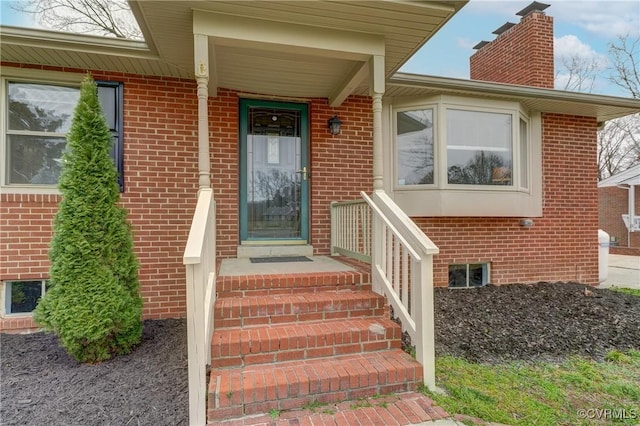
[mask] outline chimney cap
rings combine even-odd
[[[515,23],[507,22],[493,32],[493,34],[499,35],[506,31],[512,27],[516,25]]]
[[[485,40],[481,41],[474,46],[473,47],[474,50],[478,50],[485,46],[486,45],[490,43],[489,41],[483,41]]]
[[[542,3],[539,2],[535,1],[520,11],[516,13],[516,15],[524,17],[533,12],[541,12],[543,11],[551,5]]]

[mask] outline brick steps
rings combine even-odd
[[[374,395],[415,390],[422,381],[422,367],[406,353],[399,349],[362,353],[308,360],[249,366],[243,368],[220,370],[213,370],[210,378],[208,406],[208,422],[247,415],[267,413],[271,410],[290,410],[317,403],[327,403],[353,400]]]
[[[351,290],[355,289],[364,290],[371,290],[370,272],[355,270],[340,272],[317,272],[305,274],[300,273],[269,275],[229,276],[220,276],[216,284],[217,298],[257,296],[285,294],[289,294],[330,291]]]
[[[273,409],[285,417],[305,406],[321,403],[341,403],[370,396],[415,390],[422,381],[422,366],[401,350],[401,328],[389,318],[389,308],[384,297],[371,292],[370,273],[354,263],[354,271],[242,276],[219,276],[216,284],[217,298],[214,308],[214,333],[212,341],[211,371],[208,391],[207,412],[209,424],[230,420],[230,424],[242,424],[248,416],[263,417]],[[381,413],[386,420],[397,416]],[[354,424],[340,419],[338,424]],[[422,418],[430,419],[426,413]]]
[[[222,298],[217,300],[214,307],[214,325],[215,329],[223,328],[310,321],[353,318],[367,316],[383,316],[388,313],[388,308],[383,297],[368,291],[352,290],[336,292],[323,291],[316,293],[305,293]]]
[[[288,324],[282,324],[263,327],[253,327],[216,330],[212,338],[211,368],[235,367],[260,363],[271,363],[331,356],[357,352],[366,352],[386,349],[401,348],[401,327],[386,317],[372,317],[348,320],[313,321],[302,323],[295,327]]]

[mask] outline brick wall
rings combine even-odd
[[[543,217],[534,219],[534,226],[530,228],[520,227],[518,218],[414,218],[418,224],[440,249],[440,254],[434,259],[434,279],[436,285],[444,286],[448,285],[448,265],[456,263],[490,262],[491,266],[491,283],[502,284],[521,282],[526,283],[542,281],[577,281],[594,285],[598,283],[597,207],[596,122],[595,118],[549,114],[543,114]]]
[[[197,104],[195,82],[168,78],[148,77],[93,71],[94,79],[120,81],[124,83],[124,129],[125,139],[124,162],[125,188],[121,201],[128,211],[128,218],[133,228],[135,249],[140,262],[139,274],[145,318],[182,317],[186,312],[184,267],[181,259],[196,201],[197,181]],[[0,280],[23,280],[48,278],[49,263],[47,253],[52,231],[52,222],[60,196],[50,195],[4,195],[0,199]],[[0,319],[0,328],[25,327],[24,319]],[[56,71],[83,72],[71,69],[55,69]],[[8,66],[20,66],[15,64],[2,64]]]
[[[626,188],[610,187],[598,188],[599,210],[599,227],[617,240],[619,247],[631,247],[640,248],[640,232],[636,232],[629,234],[628,230],[623,221],[621,215],[628,214],[628,200],[629,192]],[[640,187],[635,187],[635,211],[640,213]]]
[[[470,79],[513,84],[547,88],[554,88],[553,37],[553,18],[541,12],[532,12],[521,19],[519,23],[499,35],[489,44],[479,49],[470,59]]]
[[[311,108],[312,137],[311,150],[312,177],[311,182],[312,202],[311,217],[312,243],[317,254],[330,254],[330,202],[359,199],[361,191],[372,192],[373,159],[372,128],[372,106],[370,98],[352,96],[345,101],[340,108],[329,108],[326,99],[316,99],[312,101]],[[336,113],[343,122],[341,134],[335,136],[330,134],[327,127],[327,120]]]
[[[133,228],[135,249],[141,265],[139,273],[145,318],[183,317],[186,311],[184,266],[182,256],[195,206],[197,189],[197,103],[195,83],[188,80],[148,77],[93,71],[94,79],[120,81],[124,83],[124,160],[125,190],[121,199]],[[372,160],[371,101],[366,97],[351,97],[339,108],[329,108],[326,98],[310,100],[311,130],[310,148],[312,167],[311,243],[318,254],[329,254],[329,202],[356,198],[362,190],[371,190]],[[0,197],[0,280],[23,280],[48,278],[49,263],[47,253],[59,195],[23,195],[5,194]],[[217,202],[217,255],[222,258],[235,257],[238,243],[238,113],[239,93],[221,88],[217,97],[208,99],[212,188]],[[0,319],[0,328],[28,328],[32,325],[28,317]],[[330,136],[325,120],[337,113],[344,122],[342,134]],[[83,70],[48,68],[56,71],[79,72]],[[2,66],[20,66],[15,63]]]

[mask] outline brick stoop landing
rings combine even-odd
[[[414,392],[406,392],[398,394],[365,398],[354,401],[348,401],[332,404],[317,405],[309,408],[278,413],[249,416],[238,419],[216,422],[217,426],[310,426],[315,425],[338,426],[405,426],[437,421],[434,425],[449,426],[463,425],[451,420],[449,414],[440,407],[436,406],[431,399],[422,394]]]
[[[369,271],[350,261],[351,266],[337,271],[324,271],[286,273],[288,264],[282,263],[282,273],[263,275],[220,275],[216,283],[218,296],[214,309],[215,330],[212,341],[212,362],[208,391],[207,413],[209,424],[219,424],[223,421],[299,409],[320,404],[335,404],[373,396],[414,391],[422,382],[422,366],[401,350],[401,328],[389,318],[389,308],[384,298],[372,292]]]

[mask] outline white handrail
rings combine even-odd
[[[382,191],[374,191],[372,198],[362,191],[361,196],[370,207],[373,213],[372,281],[373,290],[386,296],[401,322],[403,330],[408,332],[416,349],[416,358],[423,366],[424,383],[430,390],[436,390],[435,379],[435,338],[433,288],[433,255],[439,252],[438,248],[402,210]]]
[[[189,425],[206,425],[207,364],[211,363],[211,340],[213,332],[212,311],[216,295],[215,283],[216,279],[216,207],[212,189],[201,189],[198,195],[198,199],[189,234],[183,258],[186,270],[186,278],[188,353],[189,405]]]

